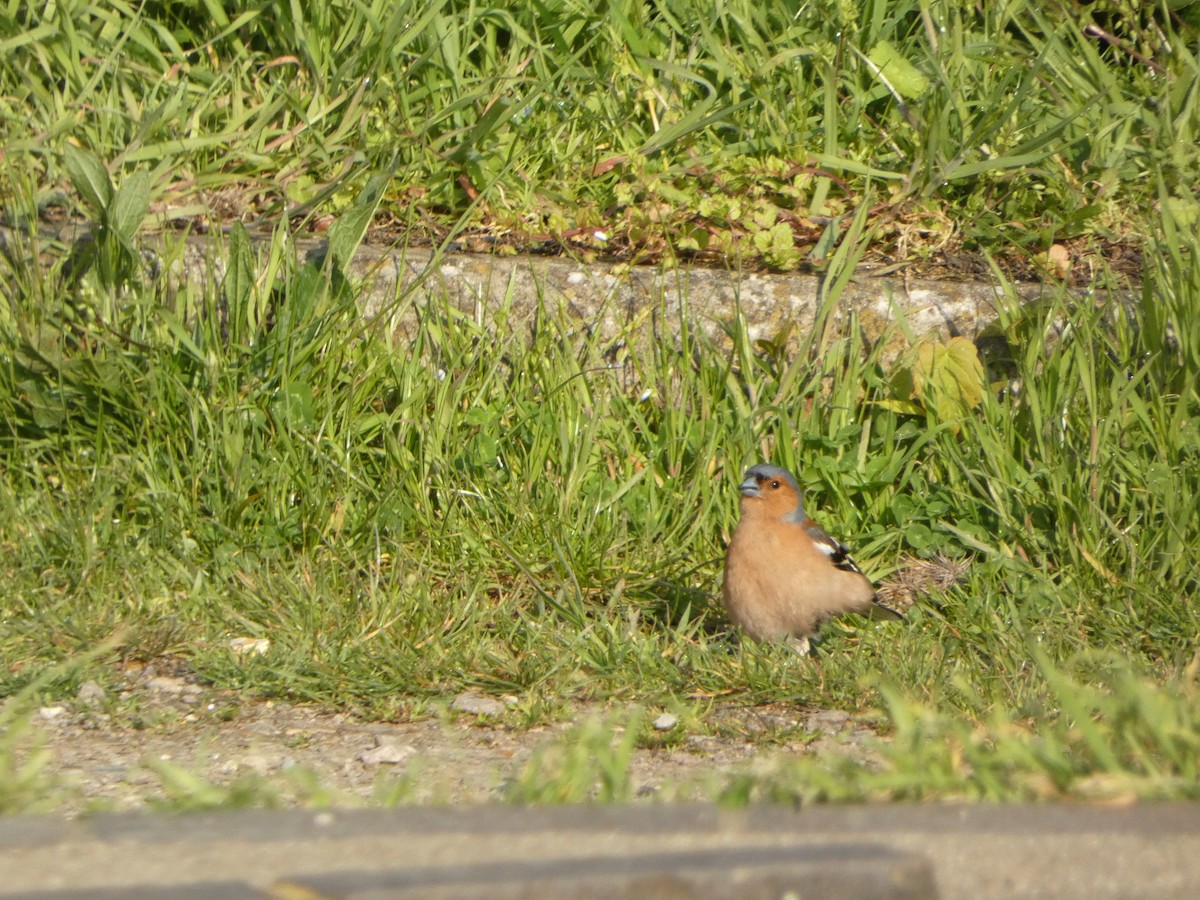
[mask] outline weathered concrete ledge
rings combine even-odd
[[[667,337],[684,321],[718,339],[724,334],[724,324],[742,315],[751,339],[771,338],[790,326],[795,334],[808,333],[822,312],[822,280],[812,275],[742,273],[710,268],[633,268],[583,263],[560,257],[509,257],[451,253],[439,259],[420,249],[401,253],[366,246],[356,255],[352,271],[366,286],[364,313],[389,316],[390,327],[403,334],[414,327],[424,302],[443,300],[482,323],[489,322],[493,311],[506,307],[509,322],[531,321],[543,310],[561,310],[607,337],[614,337],[634,323],[649,322],[656,335]],[[893,327],[901,318],[912,335],[961,335],[974,339],[996,320],[999,304],[1016,305],[1062,289],[1050,285],[1022,284],[1008,294],[993,284],[875,278],[864,272],[850,281],[829,311],[835,329],[855,314],[866,338],[873,342],[883,337],[903,341],[903,331]],[[412,303],[397,302],[397,298],[412,298]]]
[[[773,805],[733,811],[706,805],[283,811],[249,811],[177,815],[102,815],[72,822],[40,818],[0,818],[0,898],[35,900],[144,897],[313,898],[673,897],[972,898],[1195,898],[1200,880],[1200,804],[1169,803],[1110,808],[1079,805],[906,805],[824,806],[797,810]]]
[[[632,325],[649,326],[656,337],[669,338],[685,322],[719,340],[725,334],[724,326],[740,314],[752,339],[772,338],[791,327],[793,336],[807,333],[820,316],[824,299],[822,278],[801,274],[746,273],[707,267],[632,267],[547,256],[508,256],[452,252],[440,256],[424,248],[387,248],[364,244],[357,252],[348,272],[361,286],[364,315],[378,318],[400,336],[412,334],[429,305],[447,304],[486,326],[501,309],[509,325],[532,324],[547,312],[561,312],[604,337],[616,338]],[[905,329],[917,337],[961,335],[974,340],[996,321],[998,309],[1062,293],[1060,285],[1021,283],[1007,289],[987,282],[959,282],[876,277],[865,271],[852,278],[830,306],[830,321],[835,330],[855,315],[867,340],[886,338],[902,345]],[[188,238],[178,276],[203,281],[223,277],[224,258],[209,236]],[[321,261],[327,249],[324,241],[302,238],[295,240],[296,251],[304,260]],[[903,319],[904,329],[893,327]]]
[[[348,273],[361,284],[363,312],[402,337],[413,333],[430,306],[448,304],[486,326],[499,310],[514,327],[532,323],[547,313],[562,313],[605,338],[618,338],[632,326],[663,340],[678,333],[683,322],[721,341],[728,322],[741,315],[752,339],[773,338],[789,327],[793,336],[808,333],[821,314],[825,296],[821,279],[812,275],[748,273],[706,267],[633,267],[581,262],[566,257],[490,255],[452,252],[439,256],[430,249],[361,246]],[[905,330],[917,337],[960,335],[975,340],[997,320],[997,309],[1067,292],[1061,285],[1022,283],[1006,287],[984,282],[955,282],[872,276],[866,270],[855,275],[831,304],[829,321],[835,332],[854,315],[867,341],[886,340],[885,357],[905,344]],[[197,235],[184,238],[147,237],[148,251],[171,257],[170,271],[175,279],[204,283],[223,279],[226,261],[223,235]],[[87,224],[71,223],[41,232],[41,240],[70,248],[90,240]],[[296,237],[292,246],[301,259],[321,261],[327,249],[324,240]],[[0,227],[0,249],[18,253],[25,240]],[[261,246],[271,239],[260,234],[251,239]]]

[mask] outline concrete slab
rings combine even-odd
[[[899,897],[1193,898],[1200,895],[1200,804],[1147,804],[1128,807],[911,805],[725,809],[705,805],[223,812],[173,816],[107,815],[66,823],[50,819],[0,819],[0,899],[61,900],[77,897],[405,897]]]
[[[293,886],[319,895],[369,900],[388,898],[502,898],[563,897],[602,900],[664,900],[684,897],[717,900],[728,898],[769,898],[810,896],[836,900],[870,900],[874,898],[926,898],[936,895],[929,863],[921,857],[900,854],[869,845],[828,845],[817,848],[738,848],[715,852],[626,855],[613,858],[571,858],[489,865],[390,871],[375,873],[344,873],[299,879],[289,884],[277,883],[272,892]]]

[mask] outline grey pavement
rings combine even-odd
[[[73,821],[29,817],[0,818],[0,898],[286,898],[465,898],[568,897],[833,898],[1190,898],[1200,897],[1200,804],[1146,804],[1117,808],[1076,806],[892,805],[792,808],[765,806],[737,810],[698,805],[602,807],[464,807],[449,809],[238,811],[173,815],[107,814]]]

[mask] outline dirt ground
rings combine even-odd
[[[503,702],[483,695],[463,694],[446,698],[446,715],[402,723],[368,722],[322,708],[269,701],[248,701],[233,692],[210,689],[178,670],[152,664],[129,674],[116,702],[94,683],[85,684],[74,701],[37,709],[20,745],[19,762],[39,761],[40,773],[55,780],[54,808],[70,814],[90,809],[125,811],[159,805],[186,806],[328,802],[479,803],[513,798],[513,784],[551,778],[566,769],[555,764],[580,746],[578,727],[594,716],[622,711],[580,705],[566,721],[525,729],[506,726]],[[843,712],[781,705],[750,707],[715,705],[711,720],[693,734],[667,714],[651,720],[663,739],[660,746],[636,749],[630,768],[632,795],[641,798],[685,799],[696,795],[715,779],[800,754],[830,752],[869,758],[872,733]]]

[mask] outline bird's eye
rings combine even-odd
[[[774,489],[778,489],[780,486],[780,482],[777,480],[773,480],[771,483],[771,488]]]

